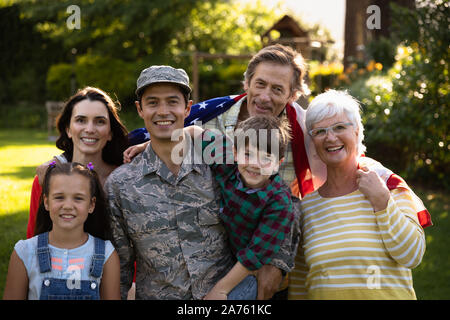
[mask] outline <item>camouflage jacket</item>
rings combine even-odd
[[[179,173],[175,176],[155,153],[150,144],[145,151],[136,157],[131,163],[120,166],[108,178],[105,185],[108,199],[112,229],[112,241],[119,255],[121,271],[121,294],[124,299],[133,281],[134,261],[136,261],[136,299],[201,299],[229,270],[235,262],[228,245],[227,235],[218,215],[219,211],[218,195],[209,166],[202,164],[194,164],[190,161],[192,156],[189,151],[183,161]],[[189,148],[193,149],[190,141]]]

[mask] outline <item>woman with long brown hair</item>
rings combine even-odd
[[[113,170],[122,164],[123,152],[128,145],[127,129],[122,123],[118,115],[120,105],[116,104],[107,93],[97,88],[91,87],[82,88],[68,100],[57,120],[57,128],[60,134],[55,145],[64,152],[38,167],[32,188],[29,220],[27,230],[27,238],[34,236],[36,216],[43,178],[49,163],[55,160],[57,163],[76,162],[86,165],[91,162],[94,166],[102,186],[106,179]]]

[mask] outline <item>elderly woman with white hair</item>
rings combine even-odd
[[[302,243],[299,247],[295,268],[290,276],[289,299],[305,298],[304,293],[308,299],[416,299],[412,280],[411,269],[419,265],[425,252],[425,238],[422,226],[432,224],[429,215],[422,203],[403,180],[374,160],[362,156],[366,149],[362,142],[364,137],[359,104],[353,97],[343,91],[329,90],[315,98],[309,105],[306,115],[306,126],[316,149],[317,154],[327,167],[327,179],[323,185],[302,199],[300,224],[302,229]]]

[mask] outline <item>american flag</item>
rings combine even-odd
[[[297,113],[294,107],[288,104],[286,107],[286,111],[292,131],[292,147],[295,171],[297,178],[299,191],[302,197],[314,190],[311,172],[305,147],[304,134],[297,120]],[[227,96],[215,98],[195,104],[191,108],[190,114],[185,120],[184,125],[189,126],[199,122],[203,124],[215,118],[226,111],[238,101],[246,96],[246,92],[240,95]],[[130,132],[128,136],[130,145],[134,145],[142,143],[150,139],[150,135],[145,128],[140,128]]]
[[[293,106],[288,104],[286,107],[286,113],[291,127],[293,159],[295,171],[297,179],[291,184],[291,188],[299,188],[295,193],[300,193],[302,198],[307,194],[314,190],[311,171],[305,147],[304,137],[304,133],[297,119],[298,113]],[[203,124],[215,118],[226,111],[238,101],[247,95],[246,93],[239,95],[227,96],[216,98],[201,102],[192,106],[190,114],[185,120],[184,126],[189,126],[199,122]],[[402,188],[410,189],[402,178],[383,166],[379,162],[367,157],[360,157],[360,163],[377,172],[383,178],[389,189]],[[150,136],[145,128],[140,128],[130,132],[128,136],[131,145],[139,144],[149,140]],[[420,223],[424,227],[432,225],[430,213],[423,205],[420,199],[416,197],[415,203],[419,209],[417,213]],[[304,118],[304,115],[298,115]]]
[[[194,124],[197,122],[205,123],[215,118],[226,111],[239,100],[246,95],[245,93],[240,95],[227,96],[215,98],[192,105],[190,114],[185,120],[184,125],[189,126]],[[147,141],[150,139],[150,135],[145,128],[141,128],[131,131],[128,135],[130,145],[134,145],[142,143]]]

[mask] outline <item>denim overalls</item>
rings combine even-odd
[[[105,241],[98,238],[94,237],[95,243],[95,248],[90,271],[91,280],[78,280],[80,285],[71,285],[72,283],[70,279],[55,279],[57,278],[44,277],[40,293],[40,300],[99,300],[100,298],[99,292],[100,278],[102,274],[103,265],[105,258]],[[42,273],[47,273],[51,271],[51,260],[50,251],[48,245],[48,232],[37,235],[38,239],[37,252],[40,271]]]

